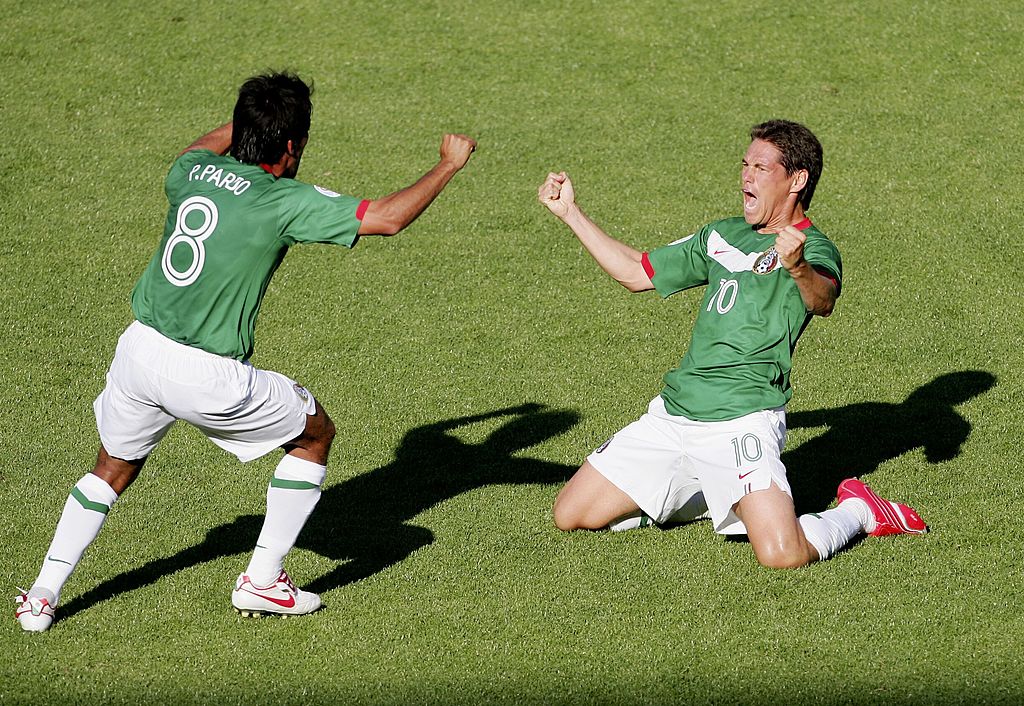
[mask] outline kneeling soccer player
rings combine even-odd
[[[858,479],[848,479],[839,486],[837,508],[797,517],[781,456],[786,431],[784,407],[791,397],[790,376],[796,341],[813,317],[831,314],[841,287],[842,269],[838,248],[805,216],[823,165],[821,143],[804,125],[776,119],[753,127],[740,174],[744,216],[715,221],[689,236],[644,254],[607,235],[576,204],[573,184],[565,173],[550,173],[538,191],[539,200],[572,230],[603,270],[632,292],[655,290],[664,297],[695,286],[706,285],[689,347],[679,367],[665,375],[665,386],[640,419],[621,430],[591,454],[555,499],[554,520],[559,529],[627,529],[652,522],[665,523],[710,518],[719,534],[746,534],[760,563],[771,568],[797,567],[830,557],[859,534],[925,533],[926,525],[910,507],[882,499]]]

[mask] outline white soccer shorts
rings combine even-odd
[[[717,422],[701,422],[669,414],[660,395],[652,400],[646,413],[616,434],[586,458],[593,467],[636,502],[643,511],[658,523],[685,518],[672,516],[702,491],[716,531],[722,534],[746,534],[746,529],[732,508],[744,495],[767,488],[773,483],[788,494],[792,494],[780,456],[785,440],[785,413],[783,409],[759,411],[733,420]]]
[[[315,414],[315,400],[308,391],[283,374],[254,368],[251,364],[220,356],[175,342],[136,320],[120,337],[108,374],[106,386],[93,404],[102,445],[111,456],[127,460],[142,459],[149,455],[176,419],[185,420],[199,429],[215,444],[246,462],[259,457],[297,437],[304,431],[307,415]]]

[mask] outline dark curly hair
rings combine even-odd
[[[241,87],[233,115],[231,156],[241,162],[249,164],[272,164],[277,162],[285,152],[289,139],[296,145],[308,136],[312,109],[311,99],[312,88],[294,74],[286,72],[274,72],[249,78]]]

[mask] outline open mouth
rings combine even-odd
[[[756,206],[758,199],[753,193],[747,190],[742,190],[744,210],[747,211],[752,211]]]

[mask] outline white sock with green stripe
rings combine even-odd
[[[285,453],[275,470],[267,491],[267,509],[264,524],[252,557],[245,572],[256,587],[270,586],[278,577],[283,568],[284,557],[294,545],[303,526],[315,507],[321,495],[321,486],[326,476],[326,467]]]
[[[635,513],[618,519],[608,524],[608,529],[614,532],[625,531],[638,528],[656,526],[651,517],[640,510]]]
[[[67,500],[39,575],[29,593],[30,597],[45,597],[56,605],[62,588],[81,559],[86,549],[98,534],[112,505],[118,496],[110,486],[96,475],[89,473],[78,481]]]
[[[820,560],[828,559],[845,546],[864,530],[860,519],[854,511],[844,505],[819,513],[811,513],[800,516],[799,522],[809,543],[814,547],[818,554]]]

